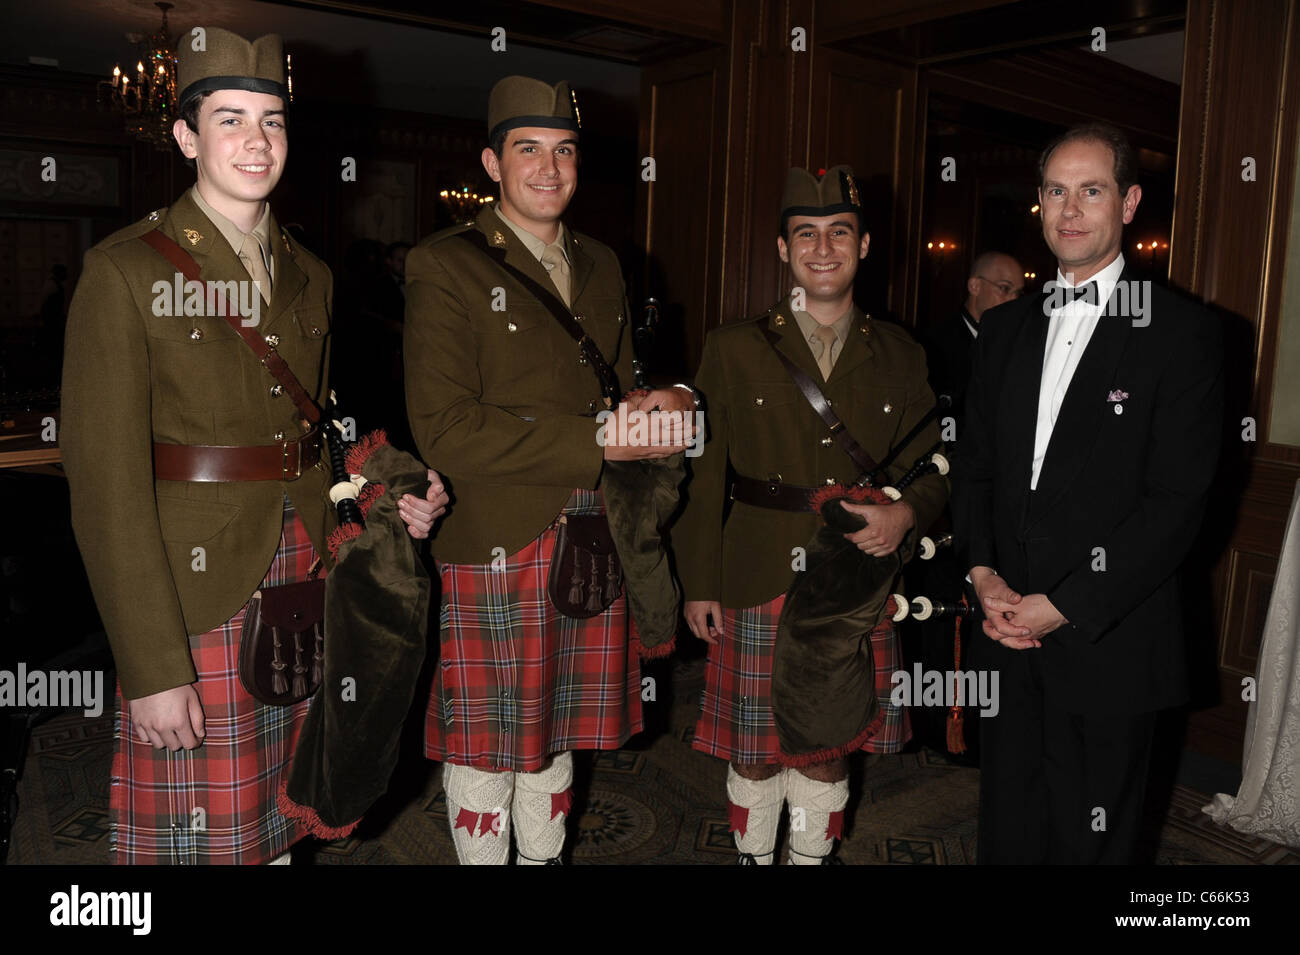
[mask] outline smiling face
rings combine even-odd
[[[851,303],[853,283],[859,260],[867,256],[870,234],[860,233],[857,216],[851,212],[822,217],[792,216],[787,223],[788,240],[778,235],[778,252],[782,261],[790,264],[795,285],[804,289],[810,306],[814,303],[846,307],[845,298]],[[830,320],[843,313],[842,307]]]
[[[489,148],[482,152],[482,162],[489,176],[501,185],[500,207],[503,214],[546,241],[553,241],[558,227],[558,220],[567,207],[577,185],[578,146],[575,134],[569,130],[534,127],[523,127],[509,131],[500,158]]]
[[[206,97],[199,109],[197,134],[181,119],[175,123],[173,133],[184,155],[196,162],[199,188],[205,200],[215,209],[238,223],[262,205],[280,179],[287,159],[288,144],[283,101],[277,95],[241,90],[219,90]]]
[[[1074,284],[1083,283],[1115,259],[1120,251],[1123,226],[1131,221],[1141,197],[1141,187],[1134,184],[1122,195],[1115,179],[1113,154],[1107,145],[1095,141],[1078,140],[1065,143],[1053,150],[1043,170],[1043,180],[1039,193],[1045,241],[1057,258],[1060,271],[1068,276],[1072,273]]]

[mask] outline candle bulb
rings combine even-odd
[[[112,83],[114,90],[118,88],[121,80],[122,74],[121,75],[120,65],[115,64]]]

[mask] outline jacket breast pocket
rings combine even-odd
[[[244,403],[252,355],[247,345],[223,319],[207,317],[168,317],[154,320],[149,329],[150,366],[157,402],[183,410],[226,410],[239,407]]]
[[[323,302],[299,305],[293,309],[293,321],[303,339],[307,341],[321,341],[328,334],[330,327],[330,317],[327,305]]]
[[[485,400],[494,403],[506,404],[552,396],[557,376],[554,336],[551,326],[556,321],[540,304],[513,302],[504,310],[477,317],[473,327]],[[572,343],[576,369],[577,343]]]

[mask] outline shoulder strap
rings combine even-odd
[[[482,232],[475,228],[471,228],[455,235],[486,255],[528,290],[555,318],[568,335],[578,343],[582,353],[597,376],[606,408],[614,408],[622,397],[615,372],[608,364],[595,342],[583,329],[556,294],[526,274],[507,262],[505,249],[491,246]]]
[[[244,325],[238,313],[223,296],[221,315],[234,330],[250,347],[260,362],[289,394],[302,416],[313,426],[319,423],[322,416],[320,408],[308,394],[282,357],[251,327]],[[191,255],[157,228],[142,235],[140,239],[166,258],[187,280],[201,282],[199,267]]]
[[[778,358],[810,405],[827,426],[842,448],[861,472],[854,483],[860,486],[874,484],[879,466],[848,431],[815,381],[801,369],[779,348],[780,336],[771,329],[765,315],[760,324],[760,330]]]

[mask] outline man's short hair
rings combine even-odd
[[[202,103],[216,91],[206,90],[187,98],[181,105],[178,111],[179,118],[183,120],[191,131],[197,135],[199,132],[198,119]],[[196,161],[188,157],[183,157],[185,164],[192,169],[196,169]]]
[[[1040,189],[1043,184],[1045,169],[1052,153],[1060,146],[1073,142],[1094,142],[1107,146],[1112,152],[1114,177],[1122,197],[1138,180],[1138,170],[1137,155],[1126,135],[1118,128],[1106,123],[1089,123],[1072,127],[1049,143],[1040,156],[1038,174]]]
[[[994,250],[987,250],[976,256],[971,265],[970,272],[968,278],[983,277],[982,273],[988,270],[996,260],[1007,254]]]

